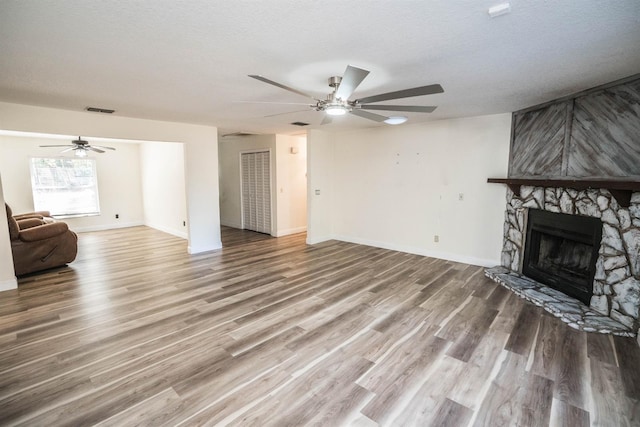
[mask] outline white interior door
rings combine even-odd
[[[242,200],[242,206],[243,228],[246,229],[269,234],[271,233],[271,195],[270,154],[267,150],[263,152],[241,153]]]

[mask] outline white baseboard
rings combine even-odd
[[[222,243],[223,242],[219,241],[211,245],[198,247],[188,246],[187,250],[189,254],[196,254],[209,251],[220,249],[222,248]]]
[[[134,221],[136,222],[120,223],[122,222],[107,224],[90,226],[80,227],[73,226],[71,229],[76,232],[84,232],[101,231],[115,229],[126,228],[140,226],[144,225],[144,222]]]
[[[297,234],[299,233],[306,232],[307,228],[308,227],[304,226],[302,227],[293,228],[289,229],[281,230],[276,233],[275,237],[281,237],[293,234]]]
[[[188,239],[188,234],[186,231],[178,230],[173,229],[148,223],[145,224],[148,227],[173,235],[180,238],[187,239]]]
[[[422,248],[395,244],[391,243],[376,241],[348,236],[334,236],[334,239],[342,241],[392,250],[445,260],[473,265],[485,267],[493,267],[500,264],[500,259],[486,259],[445,252],[427,250]]]
[[[17,289],[18,285],[17,279],[15,276],[13,279],[9,279],[1,281],[0,282],[0,291],[5,291],[10,290]]]

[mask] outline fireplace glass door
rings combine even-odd
[[[602,231],[602,222],[596,218],[554,213],[530,208],[528,217],[527,234],[522,274],[563,292],[589,305],[593,289],[593,281]]]

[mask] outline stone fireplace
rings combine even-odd
[[[634,336],[640,327],[640,143],[640,74],[568,97],[513,113],[508,178],[490,178],[489,182],[507,184],[507,194],[501,266],[485,271],[488,276],[562,319],[572,327],[583,330]]]

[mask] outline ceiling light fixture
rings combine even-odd
[[[505,2],[505,3],[498,4],[489,8],[488,10],[488,14],[489,14],[491,18],[493,18],[510,13],[511,9],[510,3],[509,2]]]
[[[74,152],[76,157],[80,157],[82,158],[87,157],[87,151],[83,148],[77,148],[79,149],[75,149]]]
[[[335,116],[339,116],[344,115],[347,113],[347,109],[342,105],[338,104],[330,104],[325,107],[325,111],[328,115]]]
[[[387,124],[394,125],[396,125],[401,124],[407,122],[408,118],[404,116],[392,116],[383,121]]]

